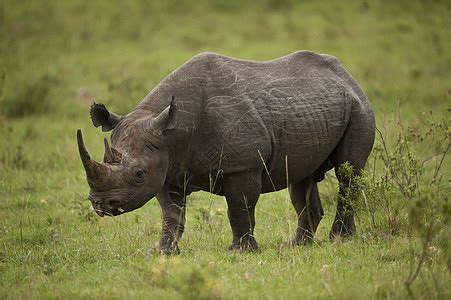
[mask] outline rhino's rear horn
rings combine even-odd
[[[104,161],[106,163],[120,163],[122,156],[120,152],[114,148],[109,146],[107,139],[108,138],[104,138],[104,144],[105,148]]]
[[[107,138],[104,138],[105,153],[104,154],[104,162],[108,162],[107,163],[112,161],[113,155],[110,147],[108,143]]]

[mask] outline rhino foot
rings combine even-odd
[[[294,238],[294,239],[287,241],[282,242],[280,245],[280,249],[292,248],[300,246],[307,246],[312,244],[313,240],[312,238],[301,238],[303,239]]]
[[[301,238],[296,238],[291,241],[291,245],[294,246],[306,246],[312,244],[313,240],[314,239],[308,236],[305,236]]]
[[[180,254],[180,250],[178,246],[174,246],[176,247],[164,247],[166,248],[160,247],[160,253],[167,256],[174,255],[178,255]]]
[[[176,241],[172,241],[167,239],[162,238],[161,242],[160,240],[159,250],[161,254],[168,255],[176,255],[180,254],[180,250]]]
[[[304,229],[304,227],[299,227],[297,230],[296,236],[295,237],[292,241],[292,245],[295,246],[302,246],[310,244],[314,241],[313,240],[314,231],[309,231],[311,230]]]
[[[254,237],[250,236],[246,236],[242,238],[237,240],[234,240],[229,248],[229,251],[236,252],[258,252],[259,248],[257,243]]]
[[[355,224],[353,216],[352,216],[345,218],[341,218],[337,217],[332,226],[331,233],[330,231],[329,237],[332,241],[338,238],[348,238],[353,236],[355,231]]]

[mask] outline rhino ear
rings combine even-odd
[[[162,111],[157,117],[153,118],[152,123],[153,127],[157,127],[163,131],[175,128],[177,115],[177,107],[174,96],[172,96],[171,103],[171,104]]]
[[[115,127],[123,117],[115,114],[111,112],[106,108],[104,104],[98,103],[93,102],[90,109],[90,114],[92,122],[95,127],[97,127],[101,126],[103,132],[109,131],[115,128]]]

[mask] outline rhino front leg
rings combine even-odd
[[[165,254],[180,254],[178,243],[183,233],[185,224],[185,214],[186,198],[182,193],[171,191],[165,186],[162,192],[157,195],[157,198],[161,206],[163,215],[162,230],[159,246],[161,252]]]
[[[255,217],[255,207],[261,191],[261,173],[245,173],[228,174],[224,176],[222,187],[225,195],[228,207],[228,215],[233,235],[233,241],[229,249],[232,251],[254,251],[258,250],[258,246],[254,237]]]

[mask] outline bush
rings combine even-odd
[[[400,224],[404,222],[409,228],[418,230],[429,225],[430,217],[437,221],[442,220],[446,215],[442,207],[446,207],[447,199],[446,187],[447,181],[445,177],[447,170],[444,163],[445,157],[449,150],[449,138],[448,127],[445,120],[436,120],[432,114],[423,116],[419,127],[406,127],[401,118],[397,122],[396,132],[388,133],[397,136],[391,144],[386,137],[387,129],[378,130],[378,137],[364,177],[362,181],[368,204],[372,206],[368,211],[381,211],[386,218],[386,228],[392,233],[396,233]],[[429,217],[424,215],[429,213]]]
[[[405,281],[405,285],[410,296],[414,297],[412,285],[419,275],[428,258],[436,249],[441,248],[445,261],[449,262],[448,252],[449,220],[450,209],[449,202],[449,170],[446,166],[445,159],[450,147],[450,132],[445,120],[437,120],[431,112],[429,115],[423,114],[418,127],[406,127],[401,118],[398,118],[397,124],[388,130],[382,127],[378,132],[376,142],[364,173],[354,179],[358,181],[359,190],[364,201],[358,201],[357,206],[361,212],[361,217],[369,216],[370,232],[374,232],[378,236],[382,235],[388,238],[403,232],[410,237],[417,237],[417,239],[409,239],[411,256],[410,261],[410,271]],[[347,166],[342,166],[342,172],[348,170]],[[396,138],[386,138],[387,134]]]

